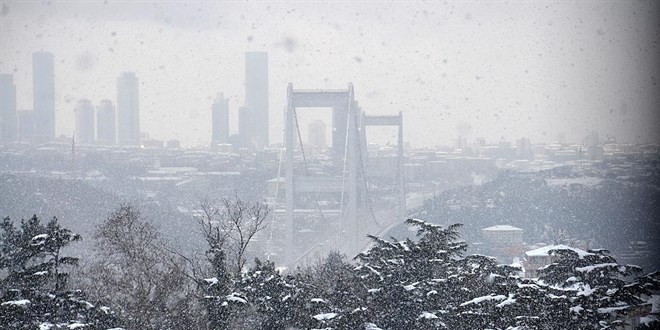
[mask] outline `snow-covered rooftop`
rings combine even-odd
[[[571,247],[566,245],[561,244],[559,245],[550,245],[525,252],[525,256],[549,256],[549,251],[554,250],[571,250],[577,253],[579,256],[581,258],[589,254],[589,253],[583,250]]]
[[[493,226],[482,229],[482,230],[491,231],[522,231],[522,229],[513,226],[507,225],[495,225],[497,226]]]

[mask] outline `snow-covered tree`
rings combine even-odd
[[[372,248],[356,257],[360,264],[356,269],[363,298],[366,303],[361,306],[355,306],[357,310],[364,309],[366,321],[385,328],[423,327],[427,326],[442,327],[446,325],[448,309],[452,308],[451,297],[445,293],[451,288],[447,282],[451,280],[454,270],[459,266],[457,262],[467,247],[466,243],[458,240],[460,224],[445,227],[416,219],[408,219],[405,223],[418,227],[418,240],[388,241],[374,236],[370,236],[374,244]]]
[[[103,329],[115,328],[117,323],[115,316],[108,307],[98,307],[88,301],[83,291],[70,289],[67,280],[69,275],[65,269],[69,266],[77,265],[79,259],[63,255],[62,250],[71,243],[80,240],[80,236],[60,226],[57,218],[53,218],[44,226],[35,214],[28,221],[22,220],[20,228],[16,228],[9,218],[4,218],[0,228],[0,306],[0,326],[4,329],[67,328]]]
[[[390,241],[374,236],[372,248],[356,257],[359,264],[354,270],[357,276],[353,289],[356,295],[362,299],[354,302],[355,311],[361,311],[364,323],[383,328],[437,328],[460,329],[488,328],[505,329],[606,329],[633,322],[635,315],[642,315],[649,306],[646,302],[650,294],[658,288],[658,272],[635,278],[641,271],[638,266],[620,265],[604,250],[592,250],[583,254],[570,250],[555,251],[558,260],[541,271],[541,280],[518,278],[519,268],[497,264],[494,258],[481,255],[462,256],[466,243],[457,240],[459,225],[445,227],[419,220],[407,220],[407,224],[419,227],[418,240]],[[349,315],[340,309],[339,319]]]
[[[310,298],[308,287],[302,274],[282,276],[275,268],[273,262],[262,262],[257,259],[254,266],[247,273],[243,275],[241,281],[237,283],[237,289],[245,294],[251,307],[257,314],[258,328],[275,328],[304,327],[305,322],[310,323],[305,317],[309,315],[304,309]]]
[[[548,285],[548,289],[554,291],[556,296],[562,297],[554,306],[555,310],[562,310],[566,316],[558,326],[567,327],[575,327],[585,329],[607,329],[633,322],[636,317],[643,313],[650,307],[646,302],[649,295],[655,290],[660,289],[660,277],[658,272],[639,277],[642,271],[639,266],[618,264],[613,256],[606,250],[592,250],[582,253],[567,249],[549,251],[559,258],[553,263],[540,270],[540,282]],[[556,317],[554,322],[561,322]]]

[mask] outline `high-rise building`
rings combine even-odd
[[[0,142],[5,143],[17,141],[18,137],[18,125],[16,103],[16,88],[13,81],[13,76],[9,74],[0,74]]]
[[[469,147],[468,148],[467,138],[464,136],[459,135],[457,139],[455,140],[454,141],[454,149],[459,149],[465,152]]]
[[[94,110],[91,101],[87,99],[80,99],[77,104],[75,109],[76,115],[76,134],[80,143],[85,144],[91,144],[94,140]]]
[[[124,72],[117,80],[117,104],[116,108],[117,114],[117,136],[119,144],[128,145],[138,145],[140,142],[140,127],[139,104],[138,79],[134,72]]]
[[[516,154],[517,158],[522,159],[527,159],[532,160],[534,156],[531,141],[527,138],[521,138],[516,141]]]
[[[55,136],[55,117],[54,94],[54,61],[53,54],[48,52],[37,52],[32,55],[33,63],[33,106],[35,113],[35,126],[36,142],[41,143],[53,140]]]
[[[104,144],[116,144],[116,116],[115,109],[113,103],[109,100],[102,100],[97,108],[97,139],[99,143]]]
[[[229,134],[229,116],[228,99],[225,99],[223,94],[221,92],[217,97],[212,106],[212,143],[227,143]]]
[[[269,115],[268,110],[269,106],[268,97],[268,52],[247,52],[245,55],[245,106],[248,110],[249,124],[249,132],[239,132],[244,140],[246,140],[258,149],[262,149],[268,145],[269,127]]]
[[[308,142],[309,144],[317,147],[322,148],[326,146],[326,126],[324,122],[320,120],[313,120],[308,126]]]
[[[22,142],[35,143],[36,135],[36,126],[35,112],[31,110],[19,110],[18,113],[18,122],[19,140]]]
[[[253,128],[251,125],[252,123],[251,118],[251,110],[245,106],[239,108],[238,114],[239,128],[239,138],[241,147],[253,146],[252,141],[252,133]]]

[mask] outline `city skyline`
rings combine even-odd
[[[348,8],[356,19],[341,15],[343,7],[331,4],[251,4],[205,4],[201,13],[195,5],[146,3],[141,4],[111,3],[104,5],[54,2],[53,6],[33,3],[2,2],[7,6],[1,20],[0,72],[13,74],[17,92],[17,109],[29,109],[31,103],[29,53],[46,50],[55,54],[56,134],[70,135],[74,126],[73,106],[80,97],[96,100],[112,98],[114,77],[123,71],[134,71],[140,79],[142,131],[159,140],[180,139],[185,146],[207,145],[211,139],[210,108],[216,93],[222,90],[229,101],[231,134],[238,133],[238,109],[244,105],[244,52],[266,51],[269,55],[270,144],[280,143],[286,83],[292,82],[295,88],[342,88],[352,81],[364,111],[379,114],[403,111],[406,118],[405,140],[416,146],[448,145],[457,135],[512,141],[527,136],[532,142],[579,141],[592,131],[627,143],[660,142],[658,125],[657,64],[652,58],[657,51],[658,36],[651,21],[659,7],[651,2],[613,3],[481,4],[466,3],[424,4],[410,8],[402,4],[351,4]]]

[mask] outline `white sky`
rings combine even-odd
[[[210,140],[210,105],[219,91],[230,97],[231,122],[244,98],[244,51],[269,51],[271,143],[280,142],[287,81],[297,88],[344,88],[352,81],[360,105],[368,114],[404,114],[405,139],[417,146],[448,144],[461,132],[471,140],[481,135],[491,142],[529,137],[534,142],[555,142],[561,133],[570,141],[580,142],[590,131],[617,137],[620,142],[660,142],[660,95],[657,83],[660,4],[654,1],[606,1],[370,2],[328,1],[302,2],[192,2],[176,1],[138,2],[118,1],[52,2],[3,1],[0,22],[0,73],[14,73],[19,109],[32,109],[32,80],[31,53],[40,50],[54,52],[56,81],[56,134],[71,135],[75,125],[73,109],[78,99],[87,98],[96,104],[102,99],[116,100],[116,79],[122,71],[135,71],[140,80],[142,130],[159,139],[179,138],[185,145],[206,145]],[[395,131],[384,129],[372,141],[396,143]],[[301,112],[304,125],[319,115]],[[330,118],[328,110],[320,118]]]

